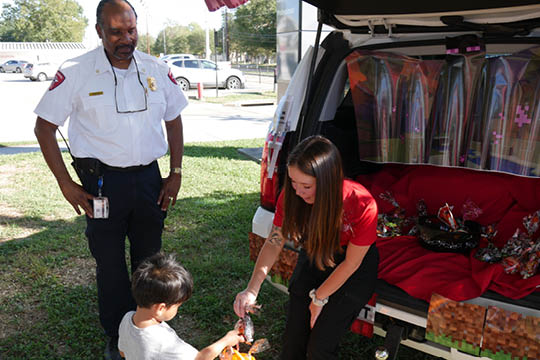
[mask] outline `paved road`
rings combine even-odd
[[[268,126],[273,116],[275,106],[229,106],[192,101],[183,113],[184,134],[185,142],[228,140],[265,137]],[[20,74],[0,74],[0,102],[2,116],[0,118],[0,143],[27,141],[36,141],[33,132],[35,117],[33,110],[48,87],[50,82],[33,82],[26,79]],[[258,77],[249,77],[246,88],[235,92],[271,91],[273,87],[272,80],[262,78],[262,83],[258,83]],[[206,98],[216,96],[216,89],[205,89],[203,94]],[[233,91],[227,90],[219,90],[218,95],[223,96]],[[188,95],[193,98],[197,95],[197,90],[189,90]],[[0,148],[0,154],[10,152],[9,148]],[[60,129],[66,136],[68,130],[64,127]]]

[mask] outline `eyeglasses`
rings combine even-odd
[[[117,77],[111,62],[111,66],[113,73],[115,86],[114,91],[115,104],[116,108],[116,112],[121,114],[132,113],[142,112],[147,110],[147,91],[142,82],[140,76],[140,74],[137,63],[134,56],[132,58],[134,62],[136,69],[137,73],[138,81],[141,86],[143,90],[145,104],[143,109],[135,110],[120,111],[118,107],[117,94]]]

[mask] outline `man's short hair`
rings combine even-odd
[[[191,274],[181,265],[176,261],[173,255],[168,255],[161,253],[157,253],[141,263],[133,275],[132,284],[132,293],[137,305],[144,308],[149,308],[155,304],[164,303],[169,306],[185,302],[191,297],[193,288],[193,280]]]
[[[137,14],[134,8],[128,0],[101,0],[98,5],[97,7],[96,14],[96,20],[97,24],[103,27],[103,9],[106,4],[111,3],[121,2],[122,1],[126,3],[130,6],[134,13],[136,20],[137,18]]]

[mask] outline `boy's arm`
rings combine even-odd
[[[223,337],[214,343],[210,345],[199,351],[195,359],[196,360],[212,360],[216,358],[226,346],[234,346],[240,342],[244,341],[243,335],[242,337],[237,330],[231,330]]]

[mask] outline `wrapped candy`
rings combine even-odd
[[[507,256],[509,257],[505,257],[502,261],[502,264],[505,272],[509,274],[514,274],[518,273],[521,269],[521,265],[519,259],[513,256]]]
[[[523,224],[529,235],[531,236],[538,231],[540,224],[540,210],[537,210],[536,212],[527,216],[523,218]]]
[[[397,210],[401,209],[401,208],[398,203],[393,196],[390,191],[386,191],[381,193],[380,192],[379,197],[382,199],[392,204],[395,208]]]
[[[502,256],[505,257],[513,256],[514,257],[520,258],[524,255],[532,250],[534,243],[526,234],[522,232],[517,228],[514,234],[507,242],[504,246],[501,251]]]
[[[532,237],[538,230],[540,226],[540,210],[539,210],[523,218],[523,222],[526,232],[522,231],[518,227],[512,236],[500,250],[493,245],[492,240],[497,233],[493,225],[484,227],[482,231],[482,236],[488,240],[488,247],[478,250],[475,256],[479,260],[491,263],[500,262],[503,266],[505,272],[509,274],[519,274],[524,279],[534,276],[540,271],[540,237],[535,240]]]
[[[472,220],[470,221],[477,219],[483,212],[471,199],[467,199],[463,205],[462,208],[462,216],[463,220],[467,221],[468,220]]]
[[[491,242],[489,242],[487,247],[479,249],[474,256],[479,260],[490,263],[498,263],[502,258],[501,251]]]
[[[427,207],[425,203],[424,199],[419,199],[416,206],[419,218],[421,216],[428,216]]]
[[[492,225],[489,225],[482,227],[482,232],[481,236],[489,242],[490,242],[494,239],[497,234],[497,231],[494,224],[490,224]]]
[[[539,246],[539,250],[536,251],[530,254],[529,254],[527,262],[525,262],[521,268],[520,275],[525,279],[526,279],[535,275],[536,275],[540,267],[540,248]]]
[[[446,203],[445,205],[440,208],[437,214],[437,217],[445,224],[449,226],[452,230],[456,230],[458,229],[458,225],[452,213],[452,208],[454,208],[450,206]]]
[[[384,214],[379,214],[378,219],[377,231],[377,235],[384,238],[389,237],[401,236],[403,233],[403,229],[410,225],[412,221],[405,216],[406,210],[400,206],[390,191],[385,191],[387,192],[380,193],[379,197],[393,205],[394,209],[390,213]]]

